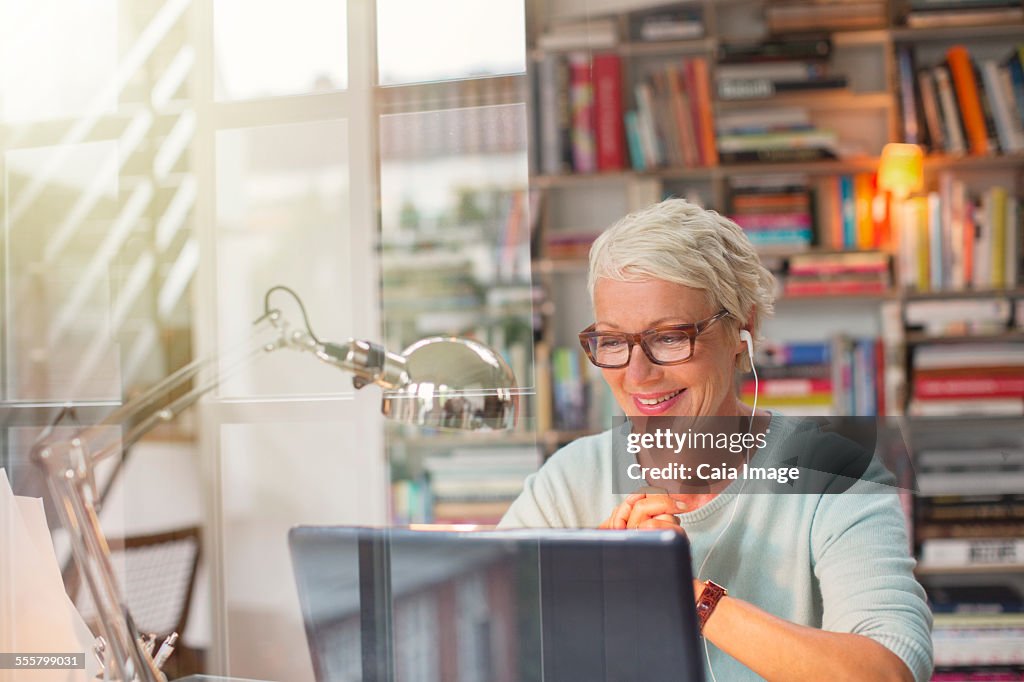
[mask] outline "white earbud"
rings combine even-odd
[[[746,343],[748,357],[752,368],[754,364],[752,336],[749,331],[745,329],[741,329],[739,332],[740,339]]]

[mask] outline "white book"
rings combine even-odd
[[[1024,538],[971,539],[961,538],[926,539],[922,544],[921,561],[922,567],[958,567],[980,565],[1024,564]]]
[[[807,126],[810,122],[809,114],[806,109],[798,107],[777,107],[773,108],[756,108],[752,110],[722,111],[716,118],[716,129],[721,133],[738,129],[782,127],[791,126]]]
[[[913,363],[914,367],[920,369],[937,369],[959,367],[990,367],[1024,365],[1024,344],[1004,343],[968,343],[950,345],[921,345],[915,349]]]
[[[988,59],[981,62],[981,73],[985,95],[988,99],[989,106],[996,129],[996,135],[1000,148],[1004,153],[1018,151],[1020,147],[1015,136],[1011,120],[1012,114],[1009,102],[1006,98],[1000,80],[998,63],[992,59]]]
[[[939,100],[943,120],[946,126],[947,151],[954,154],[962,154],[966,152],[966,145],[964,135],[959,123],[959,114],[951,80],[947,69],[941,65],[933,68],[933,75]]]
[[[1007,197],[1006,204],[1006,235],[1004,275],[1006,288],[1015,288],[1018,280],[1018,269],[1021,253],[1019,215],[1019,200],[1014,197]]]
[[[1024,416],[1024,400],[1017,398],[965,399],[944,399],[912,400],[908,406],[907,411],[909,415],[919,417],[950,417],[973,416]]]
[[[974,248],[973,284],[975,289],[983,290],[991,289],[993,284],[992,277],[993,228],[991,219],[993,203],[992,191],[990,190],[985,192],[982,198],[981,210],[975,212],[975,221],[977,232],[977,237]]]
[[[1014,141],[1013,151],[1024,151],[1024,122],[1017,111],[1013,82],[1009,67],[1004,64],[997,66],[998,86],[1002,99],[1005,103],[1006,109],[1009,113],[1009,118],[1011,137]]]
[[[1005,323],[1009,321],[1012,309],[1009,298],[1001,297],[997,298],[988,298],[953,300],[925,300],[909,301],[905,304],[904,316],[908,325],[926,327],[933,324],[944,326],[950,322],[967,321],[974,323]]]

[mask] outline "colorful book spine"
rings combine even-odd
[[[579,173],[590,173],[597,170],[596,146],[594,123],[594,106],[593,85],[589,58],[585,54],[575,53],[569,57],[571,78],[570,97],[572,116],[572,145],[574,170]]]

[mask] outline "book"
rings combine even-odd
[[[718,97],[724,100],[769,98],[780,94],[794,92],[840,89],[847,87],[847,77],[840,75],[818,77],[811,79],[785,80],[774,80],[765,78],[751,79],[737,79],[719,80],[717,84]]]
[[[972,60],[966,46],[954,45],[946,52],[947,62],[957,98],[958,110],[962,116],[971,154],[987,154],[990,150],[986,123],[980,100],[978,85]]]
[[[949,70],[946,65],[939,65],[933,68],[933,74],[941,112],[941,116],[945,126],[946,151],[953,154],[961,154],[966,153],[967,149],[966,135],[960,118],[960,114]]]
[[[570,84],[569,64],[560,55],[544,55],[538,67],[540,149],[541,155],[540,167],[544,174],[554,175],[572,171],[572,116],[568,95]]]
[[[918,95],[916,91],[915,67],[912,47],[904,45],[899,47],[897,51],[897,70],[899,82],[900,103],[903,133],[903,142],[911,144],[919,144],[921,140],[919,129],[919,110],[917,105]]]
[[[947,151],[947,147],[944,124],[941,118],[939,103],[932,72],[927,69],[923,69],[918,72],[917,76],[921,102],[921,106],[924,117],[929,147],[934,151]]]
[[[925,540],[921,547],[921,565],[927,567],[944,567],[1013,564],[1024,563],[1024,538],[992,539],[988,540],[974,539],[951,539],[942,538]]]
[[[832,50],[831,40],[824,38],[802,38],[792,37],[785,40],[769,40],[757,42],[732,42],[720,44],[718,48],[718,63],[725,64],[743,62],[786,61],[795,60],[827,60]]]
[[[804,2],[772,3],[765,7],[765,18],[770,30],[777,33],[807,31],[868,29],[883,26],[887,20],[887,6],[885,2],[874,0],[856,0],[851,2],[833,3],[810,3]]]
[[[613,19],[589,19],[585,21],[557,24],[537,38],[537,47],[543,50],[577,50],[598,49],[614,47],[618,41],[618,33],[616,23]]]
[[[687,61],[693,73],[693,92],[695,96],[690,99],[695,111],[696,124],[701,150],[701,156],[705,166],[716,166],[719,162],[718,153],[715,136],[715,125],[708,63],[702,56]]]
[[[570,97],[572,128],[572,155],[574,172],[589,173],[597,170],[596,144],[594,124],[594,95],[590,61],[587,55],[582,53],[574,53],[569,56],[570,74]]]
[[[621,60],[617,54],[604,53],[595,55],[592,61],[593,69],[594,102],[596,137],[597,171],[611,171],[624,169],[626,159],[622,91]]]
[[[990,8],[923,11],[912,11],[906,15],[906,25],[912,28],[932,28],[1021,22],[1024,18],[1024,10],[1018,7],[998,7]]]
[[[698,11],[686,7],[673,10],[661,10],[644,16],[640,19],[639,32],[640,39],[646,41],[681,40],[698,38],[704,35],[704,23]]]

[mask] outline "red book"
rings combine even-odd
[[[990,375],[983,375],[937,378],[939,377],[915,377],[913,384],[914,397],[926,399],[933,398],[982,398],[1015,397],[1024,396],[1024,377],[1017,375]]]
[[[597,159],[598,170],[603,171],[621,170],[625,167],[626,159],[623,110],[621,60],[617,54],[600,54],[593,57],[593,75],[595,104]]]
[[[789,281],[784,284],[784,295],[796,297],[801,296],[828,296],[832,295],[839,296],[873,295],[884,294],[887,290],[886,284],[882,281],[842,281]]]
[[[804,397],[819,394],[829,394],[832,390],[832,382],[830,378],[775,378],[771,379],[763,379],[758,382],[758,392],[761,396],[796,397]],[[751,378],[742,383],[742,393],[751,395],[754,393],[755,383]]]

